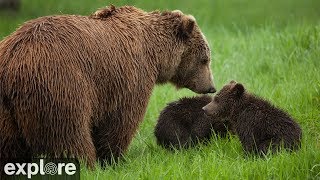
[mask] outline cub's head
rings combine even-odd
[[[229,116],[232,109],[235,104],[235,102],[239,100],[244,94],[245,93],[245,89],[243,85],[234,81],[231,81],[230,83],[226,85],[216,94],[211,102],[202,108],[208,116],[209,115],[213,115],[222,118]]]

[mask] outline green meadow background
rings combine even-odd
[[[157,86],[154,90],[143,122],[123,159],[119,164],[102,169],[98,167],[96,171],[89,171],[82,164],[81,179],[320,179],[320,0],[203,0],[185,1],[181,0],[169,1],[161,0],[157,1],[81,0],[23,0],[20,12],[0,11],[0,40],[6,37],[25,21],[36,17],[55,14],[75,14],[88,15],[98,8],[111,4],[118,6],[125,5],[133,5],[148,11],[157,10],[173,10],[177,9],[194,16],[210,44],[212,52],[212,68],[216,86],[219,90],[223,85],[233,79],[243,83],[248,90],[271,101],[291,114],[301,126],[303,130],[303,141],[301,150],[293,153],[284,152],[274,155],[267,155],[266,158],[245,157],[240,143],[237,137],[231,136],[225,140],[212,136],[212,141],[207,145],[200,145],[192,149],[171,152],[157,146],[153,132],[160,111],[170,102],[185,96],[195,96],[196,94],[187,89],[177,90],[171,85]]]

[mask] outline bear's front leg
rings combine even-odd
[[[130,143],[137,129],[139,123],[143,118],[143,113],[138,111],[139,107],[135,108],[137,109],[131,108],[131,110],[137,110],[135,114],[130,111],[120,108],[112,112],[107,114],[97,125],[93,127],[92,135],[97,154],[97,157],[100,162],[101,166],[104,167],[109,164],[109,165],[117,162],[123,153],[127,150]]]

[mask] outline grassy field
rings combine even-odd
[[[87,15],[94,11],[98,8],[112,3],[116,5],[134,5],[148,11],[156,9],[162,10],[167,9],[179,9],[186,13],[194,15],[207,38],[211,46],[213,57],[212,68],[218,90],[226,83],[233,79],[243,83],[248,90],[264,97],[290,113],[300,124],[303,130],[303,142],[301,150],[294,153],[285,152],[275,155],[270,155],[263,159],[244,156],[239,140],[233,136],[228,139],[221,139],[214,137],[209,145],[201,145],[193,149],[171,152],[157,146],[153,132],[159,112],[170,102],[184,96],[192,96],[197,95],[187,89],[176,91],[174,87],[170,85],[159,86],[154,89],[144,121],[123,160],[117,165],[104,170],[88,171],[82,166],[81,179],[240,179],[320,179],[320,10],[320,1],[316,0],[226,0],[168,1],[131,1],[79,0],[75,1],[51,0],[24,0],[19,13],[5,12],[0,12],[0,39],[13,32],[23,21],[40,16],[52,14],[78,14]]]

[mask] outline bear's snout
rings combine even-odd
[[[216,108],[216,104],[212,102],[210,102],[210,103],[203,107],[202,106],[202,110],[204,110],[205,114],[209,116],[212,116],[214,113]]]
[[[209,110],[207,106],[207,105],[203,107],[202,106],[202,111],[203,109],[206,115],[211,115]]]
[[[213,86],[209,88],[207,92],[208,93],[215,93],[216,91],[216,90]]]

